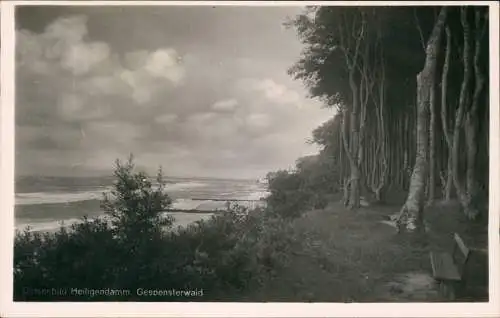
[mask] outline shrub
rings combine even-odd
[[[177,283],[181,283],[181,276],[184,283],[188,282],[192,286],[201,286],[209,291],[206,295],[212,299],[222,297],[260,285],[278,269],[286,264],[288,251],[292,248],[293,238],[290,224],[286,220],[269,216],[261,210],[254,210],[249,213],[246,208],[236,205],[230,205],[226,211],[207,220],[200,221],[171,233],[168,241],[177,254],[183,256],[166,260],[171,268],[176,268],[175,277]]]
[[[129,161],[123,164],[117,159],[114,174],[116,179],[113,190],[109,193],[105,193],[101,206],[110,219],[115,236],[120,241],[133,244],[142,242],[160,234],[164,227],[170,227],[173,223],[173,218],[163,213],[172,203],[170,197],[164,192],[165,184],[163,179],[162,170],[160,169],[156,178],[157,184],[155,189],[148,176],[143,172],[134,173],[135,166],[133,162],[133,157],[130,155]]]
[[[44,233],[30,232],[29,228],[22,232],[18,232],[15,237],[14,260],[14,290],[15,300],[50,300],[53,296],[49,294],[38,294],[33,292],[38,289],[65,289],[104,286],[112,286],[114,279],[114,269],[117,264],[118,259],[116,258],[117,246],[107,222],[101,219],[89,220],[85,217],[82,223],[74,224],[68,229],[62,226],[56,233]]]
[[[105,195],[102,206],[108,217],[91,220],[84,218],[83,222],[72,225],[69,229],[62,227],[56,233],[35,233],[28,230],[16,234],[14,252],[14,300],[93,300],[130,300],[143,301],[216,300],[261,284],[281,266],[286,265],[286,257],[295,242],[291,226],[288,221],[260,210],[251,211],[238,205],[228,204],[227,211],[208,220],[200,221],[186,227],[172,228],[173,219],[162,211],[172,203],[165,191],[160,170],[157,180],[158,185],[153,185],[146,174],[136,172],[131,158],[124,164],[117,161],[115,172],[116,181],[113,190]],[[32,290],[39,288],[69,289],[73,288],[106,289],[128,289],[132,294],[123,296],[80,296],[25,293],[26,286]],[[141,298],[135,294],[136,288],[185,290],[190,289],[204,289],[204,298],[183,298],[169,296]]]
[[[303,187],[303,181],[301,177],[298,173],[285,171],[282,170],[268,175],[270,195],[267,198],[267,207],[270,213],[287,218],[292,218],[300,216],[310,205],[312,194]]]
[[[292,172],[282,170],[268,174],[267,177],[269,182],[268,189],[270,194],[267,198],[267,203],[270,213],[289,218],[299,217],[303,213],[309,209],[322,209],[326,207],[329,201],[333,199],[335,193],[339,193],[339,174],[334,163],[326,150],[322,150],[320,154],[299,158],[296,163],[296,169]]]

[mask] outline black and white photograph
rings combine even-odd
[[[492,212],[491,172],[493,168],[491,130],[498,120],[498,81],[492,82],[491,45],[498,47],[498,25],[491,27],[493,10],[498,11],[498,2],[385,5],[381,2],[301,4],[214,2],[159,4],[83,2],[78,5],[11,1],[9,9],[13,10],[12,75],[2,74],[2,82],[13,80],[11,104],[3,97],[1,106],[13,109],[13,165],[2,159],[2,169],[12,168],[13,188],[11,247],[12,302],[57,302],[281,303],[491,303],[491,282],[498,279],[498,268],[492,268],[492,248],[498,252],[499,236],[498,211]],[[2,49],[8,38],[2,34]]]

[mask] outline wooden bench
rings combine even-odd
[[[441,253],[430,252],[430,259],[432,267],[433,276],[439,283],[441,294],[451,300],[455,300],[455,291],[457,287],[461,287],[464,282],[464,275],[466,267],[471,252],[457,233],[454,233],[454,245],[452,253],[440,252]]]

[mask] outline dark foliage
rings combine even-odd
[[[297,162],[295,171],[290,171],[282,170],[268,174],[270,196],[267,197],[267,208],[271,214],[287,218],[293,218],[298,217],[309,209],[325,208],[333,194],[340,191],[339,174],[334,161],[330,158],[326,157],[325,152],[317,155],[300,158]]]
[[[56,233],[36,233],[27,229],[15,236],[14,259],[14,300],[19,301],[33,300],[40,301],[99,301],[122,300],[149,301],[202,301],[217,300],[260,283],[286,261],[286,256],[293,243],[288,222],[259,210],[249,211],[236,205],[228,205],[227,211],[206,221],[199,221],[187,227],[172,228],[173,219],[162,212],[172,201],[164,192],[161,171],[157,179],[157,185],[153,185],[146,174],[135,171],[131,160],[124,164],[117,162],[115,173],[116,180],[113,191],[105,196],[103,207],[107,214],[107,218],[87,219],[68,228],[62,227]],[[146,297],[138,294],[137,289],[163,291],[160,295]],[[75,293],[75,289],[108,290],[108,294]],[[190,291],[198,296],[171,295],[164,290]],[[111,292],[124,290],[129,292],[119,294]]]

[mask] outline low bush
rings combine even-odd
[[[331,194],[316,185],[311,183],[306,173],[302,171],[290,172],[282,170],[268,175],[270,195],[267,198],[267,206],[269,213],[286,218],[295,218],[300,216],[309,209],[320,209],[325,208],[329,201]]]
[[[115,270],[119,264],[117,242],[114,238],[109,224],[101,219],[90,220],[85,218],[82,223],[74,224],[68,229],[62,226],[56,233],[45,233],[31,232],[29,228],[22,232],[17,233],[14,242],[14,297],[15,301],[26,300],[50,300],[55,299],[51,289],[69,291],[73,288],[95,288],[105,286],[112,286],[116,275]],[[60,295],[64,299],[68,297]]]
[[[268,189],[270,193],[267,199],[267,208],[271,214],[286,218],[294,218],[300,216],[310,205],[310,201],[312,197],[310,192],[305,190],[303,186],[303,180],[298,173],[282,170],[268,175],[268,180],[269,182]]]
[[[37,233],[27,230],[16,234],[14,252],[14,300],[45,300],[98,301],[107,300],[164,301],[205,301],[223,299],[237,291],[242,291],[261,284],[281,266],[286,264],[288,252],[296,244],[291,226],[287,220],[259,209],[251,211],[237,205],[229,204],[226,212],[175,230],[172,226],[174,220],[162,211],[171,204],[171,200],[164,192],[162,176],[159,172],[156,185],[152,184],[144,173],[136,173],[131,159],[125,165],[118,162],[115,172],[116,181],[112,192],[105,195],[102,206],[107,214],[106,218],[86,219],[68,228],[63,227],[55,233]],[[162,291],[169,290],[185,291],[192,290],[199,297],[167,294],[145,297],[136,293],[137,289]],[[97,295],[92,293],[74,294],[71,289],[90,290],[129,290],[128,294],[116,295]]]

